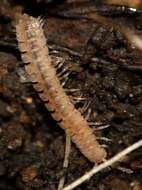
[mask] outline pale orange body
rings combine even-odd
[[[38,91],[41,98],[45,103],[46,107],[50,110],[55,111],[51,114],[56,121],[59,121],[59,126],[65,130],[68,135],[70,135],[72,140],[84,155],[86,157],[92,162],[97,163],[102,162],[106,155],[105,151],[98,142],[95,135],[92,130],[89,126],[88,122],[83,118],[81,114],[74,106],[70,101],[69,97],[65,93],[65,92],[60,83],[56,75],[56,71],[54,67],[50,58],[46,41],[41,23],[39,19],[26,15],[22,15],[19,21],[16,25],[16,33],[19,47],[21,54],[22,59],[25,64],[25,68],[29,76],[31,81],[33,82],[34,88]]]

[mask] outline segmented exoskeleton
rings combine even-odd
[[[105,151],[98,142],[95,135],[86,120],[82,116],[81,114],[74,106],[70,101],[69,97],[67,96],[58,79],[56,75],[56,71],[51,60],[46,42],[46,38],[45,38],[41,22],[41,20],[24,14],[20,16],[20,18],[16,26],[16,33],[19,47],[21,54],[22,59],[25,64],[25,68],[30,78],[30,79],[42,100],[44,101],[47,108],[52,111],[52,115],[54,119],[58,122],[60,127],[64,129],[68,135],[70,135],[72,140],[84,155],[86,157],[92,162],[98,163],[103,161],[106,155]]]

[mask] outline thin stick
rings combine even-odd
[[[71,139],[69,135],[67,133],[66,135],[66,140],[65,151],[65,155],[63,164],[63,168],[67,168],[68,166],[69,160],[69,156],[71,148]],[[64,176],[60,179],[59,183],[58,188],[58,190],[61,190],[63,188],[65,179],[65,176]]]
[[[140,140],[138,141],[132,145],[125,149],[119,153],[117,154],[113,157],[107,161],[97,166],[92,168],[91,170],[81,177],[69,185],[62,189],[63,190],[71,190],[78,186],[84,182],[89,179],[95,174],[101,171],[107,167],[110,166],[116,162],[117,162],[129,153],[142,146],[142,140]]]

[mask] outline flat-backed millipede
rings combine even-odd
[[[39,94],[39,95],[44,102],[46,107],[50,110],[52,110],[52,116],[58,123],[61,128],[64,129],[67,134],[70,135],[72,140],[88,160],[92,162],[97,163],[102,162],[106,155],[105,151],[98,142],[94,133],[93,129],[90,128],[88,123],[70,101],[69,97],[67,96],[58,79],[56,75],[56,71],[54,67],[51,59],[49,55],[49,51],[47,45],[46,40],[40,19],[29,16],[25,14],[19,16],[19,20],[16,24],[16,32],[18,44],[21,54],[22,59],[25,64],[25,68],[34,87]]]

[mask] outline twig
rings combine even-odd
[[[65,155],[63,164],[63,168],[67,168],[68,166],[69,160],[69,156],[71,148],[71,139],[69,135],[67,133],[66,135],[66,140],[65,151]],[[58,190],[61,190],[63,188],[65,179],[65,176],[64,176],[60,179],[59,183],[58,188]]]
[[[97,166],[92,168],[91,170],[81,177],[69,185],[62,189],[63,190],[71,190],[73,189],[87,180],[88,180],[95,174],[101,171],[107,167],[110,166],[116,162],[117,162],[129,153],[142,146],[142,140],[139,140],[139,141],[130,146],[119,153],[115,155],[115,156],[103,163]]]

